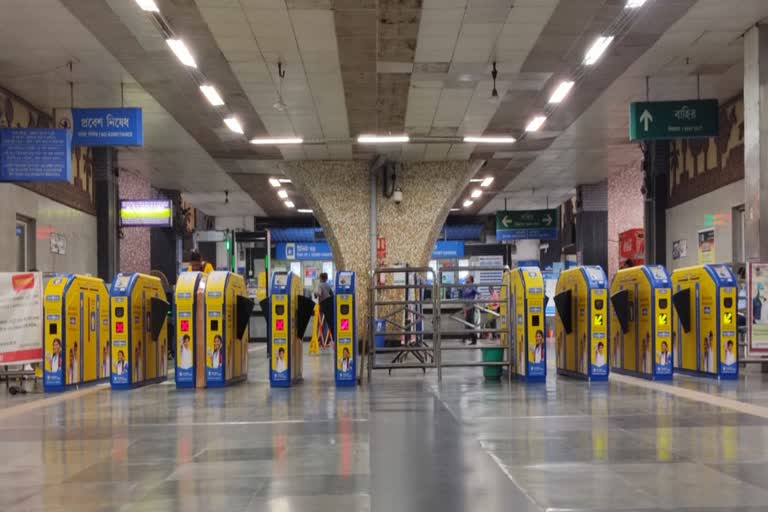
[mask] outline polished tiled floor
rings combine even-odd
[[[332,360],[326,355],[306,359],[307,382],[290,390],[271,390],[266,382],[264,353],[255,354],[249,383],[219,391],[179,392],[169,383],[117,394],[104,390],[0,418],[0,511],[166,511],[193,512],[373,510],[378,511],[604,511],[623,510],[748,511],[768,509],[768,418],[745,414],[623,382],[592,384],[552,376],[544,386],[483,382],[480,369],[447,370],[439,386],[432,375],[409,371],[375,373],[371,387],[337,391],[323,371],[330,372]],[[768,394],[768,387],[758,375],[734,385],[682,380],[675,384],[761,404]],[[18,403],[3,396],[0,408]]]

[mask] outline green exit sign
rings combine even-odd
[[[719,126],[719,104],[717,99],[647,102],[635,102],[630,105],[630,119],[629,124],[630,140],[649,140],[706,137],[718,136]]]

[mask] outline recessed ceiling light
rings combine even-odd
[[[279,189],[277,193],[278,196],[283,199],[287,199],[288,197],[288,193],[286,190],[282,189]]]
[[[546,116],[538,115],[533,118],[528,124],[525,129],[528,132],[534,132],[540,129],[546,120]]]
[[[628,0],[626,4],[626,8],[628,8],[633,9],[642,7],[645,4],[646,0]]]
[[[255,138],[250,141],[251,144],[260,145],[280,145],[295,144],[299,144],[303,143],[303,138],[291,138]]]
[[[211,85],[201,85],[200,88],[201,91],[211,104],[213,106],[220,106],[224,105],[224,101],[220,95],[215,87]]]
[[[287,208],[294,208],[295,206],[295,205],[292,201],[288,200],[286,200],[285,203],[284,203]]]
[[[474,203],[474,201],[468,199],[464,201],[463,206],[465,208],[467,208],[473,205]]]
[[[380,143],[407,143],[409,140],[409,136],[405,135],[388,136],[366,135],[360,135],[357,139],[357,143],[371,143],[375,144]]]
[[[198,68],[194,58],[185,44],[181,39],[167,39],[166,41],[168,45],[175,54],[182,64],[194,68]]]
[[[516,139],[513,137],[501,136],[497,137],[489,136],[467,136],[462,140],[466,143],[475,143],[498,144],[510,144],[516,142]]]
[[[313,211],[312,209],[298,209],[297,212],[302,213],[310,214],[314,212]]]
[[[482,194],[482,190],[478,189],[474,189],[471,194],[471,198],[477,198],[481,196]]]
[[[486,188],[484,187],[489,187],[493,182],[494,181],[494,177],[493,176],[489,176],[482,180],[482,182],[480,186]]]
[[[269,182],[271,186],[275,188],[279,188],[281,186],[280,181],[279,179],[275,178],[269,178]]]
[[[549,99],[549,103],[554,104],[560,104],[570,91],[574,84],[574,81],[562,81],[555,90],[552,94]]]
[[[595,41],[585,55],[584,62],[585,65],[592,65],[596,63],[614,39],[614,36],[600,36]]]
[[[141,9],[145,11],[152,12],[159,12],[159,9],[154,1],[155,0],[136,0],[136,2]]]
[[[224,122],[229,129],[234,132],[240,134],[244,134],[244,130],[238,120],[234,117],[231,117],[224,119]]]

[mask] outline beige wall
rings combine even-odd
[[[35,220],[37,230],[35,267],[42,272],[83,273],[97,274],[97,236],[96,217],[69,207],[23,188],[12,184],[0,184],[0,202],[2,209],[0,216],[0,245],[5,249],[0,252],[0,271],[16,271],[16,237],[15,226],[17,214]],[[66,254],[62,255],[50,253],[50,232],[65,236],[66,242]]]

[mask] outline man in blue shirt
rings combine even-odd
[[[465,281],[466,287],[463,288],[461,294],[461,299],[466,300],[476,300],[479,294],[477,287],[474,284],[474,279],[472,275],[468,275]],[[469,330],[473,330],[476,328],[474,320],[475,304],[469,303],[464,304],[464,312],[465,328]],[[470,337],[470,344],[474,346],[477,342],[477,335],[473,331]]]

